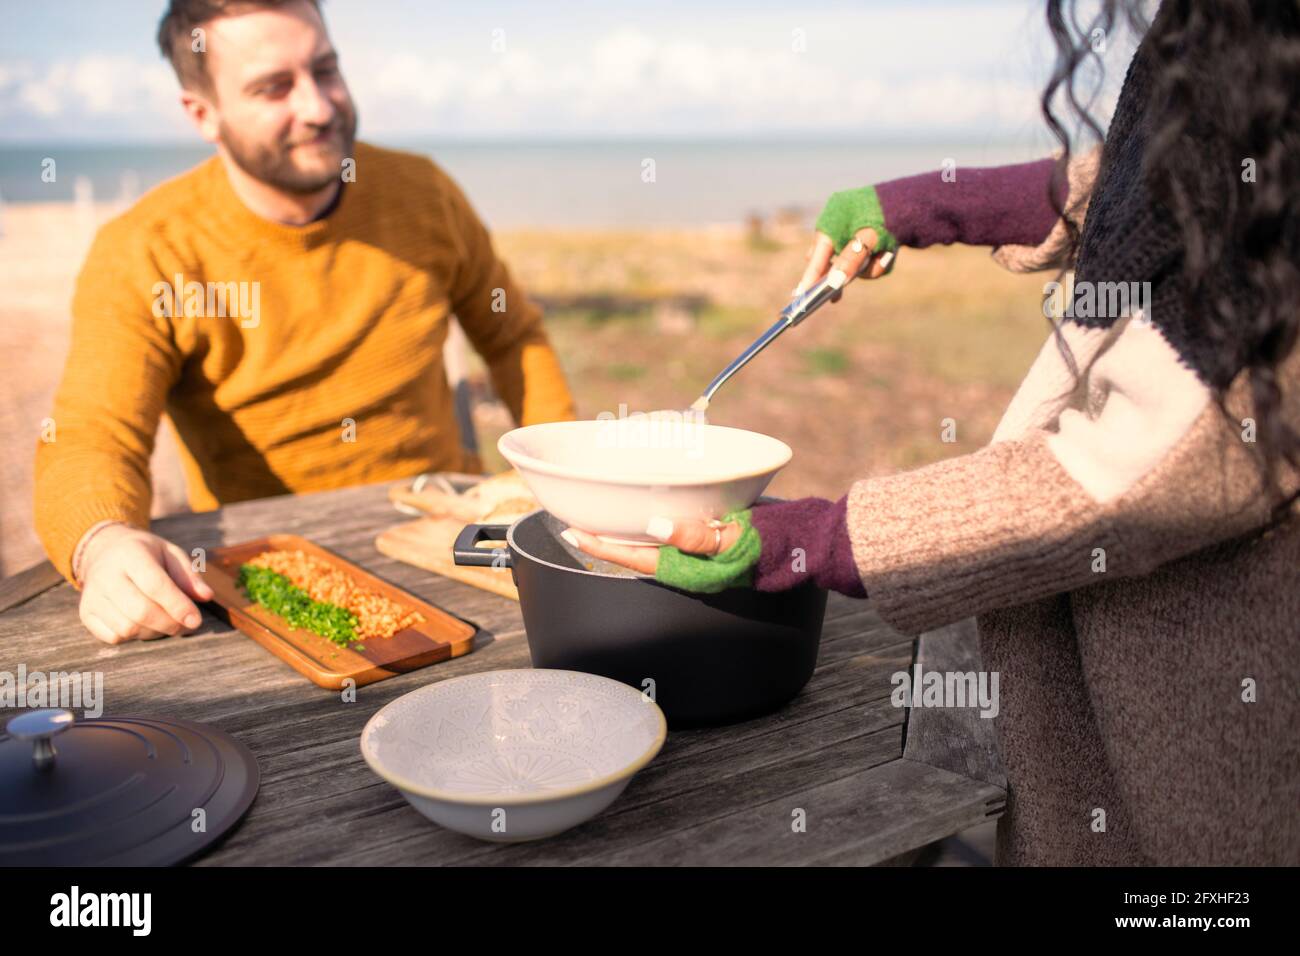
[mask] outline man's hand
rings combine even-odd
[[[83,588],[79,611],[82,622],[93,635],[106,643],[115,644],[134,639],[146,640],[190,631],[198,627],[202,617],[194,602],[210,600],[214,593],[191,568],[188,556],[179,547],[151,533],[121,523],[100,528],[87,543],[80,563]]]

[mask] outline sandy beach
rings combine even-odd
[[[995,266],[984,249],[904,250],[891,277],[859,287],[781,339],[719,392],[709,420],[772,434],[791,445],[796,457],[769,489],[773,495],[840,497],[856,478],[910,468],[985,445],[1015,387],[1050,330],[1037,307],[1045,276],[1013,276]],[[799,273],[810,232],[807,223],[791,219],[777,223],[643,231],[537,230],[501,232],[496,245],[527,289],[547,307],[548,324],[583,416],[686,405],[728,361],[775,319]],[[12,574],[43,558],[32,524],[32,457],[62,371],[69,330],[69,306],[77,271],[96,226],[121,208],[111,204],[7,204],[0,213],[0,431],[8,452],[1,464],[4,492],[0,507],[0,575]],[[185,495],[172,438],[165,423],[154,458],[155,516],[184,509]],[[481,367],[470,355],[470,380],[486,399],[475,409],[476,429],[489,471],[505,466],[495,453],[495,438],[511,425],[503,406],[490,400]],[[944,419],[955,422],[955,442],[943,441]]]

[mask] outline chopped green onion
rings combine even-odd
[[[246,563],[241,565],[239,572],[239,583],[253,601],[282,618],[293,627],[310,631],[344,648],[358,639],[356,632],[358,618],[346,609],[333,604],[314,600],[304,591],[293,584],[287,577],[267,568]]]

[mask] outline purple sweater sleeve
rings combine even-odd
[[[837,591],[853,597],[866,597],[854,560],[847,525],[847,495],[836,502],[814,497],[754,506],[751,510],[751,521],[762,541],[761,554],[754,573],[754,588],[761,591],[789,590],[811,579],[819,587]]]
[[[924,247],[940,243],[959,243],[971,245],[1037,245],[1044,241],[1059,218],[1050,201],[1048,191],[1056,161],[1050,158],[1029,163],[985,168],[956,168],[954,180],[945,181],[940,170],[884,182],[875,186],[887,227],[902,246]],[[1054,195],[1063,207],[1069,187],[1063,182],[1056,186]]]

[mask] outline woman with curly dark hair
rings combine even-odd
[[[889,624],[911,635],[977,614],[984,667],[1000,674],[999,744],[1009,783],[1008,809],[998,824],[998,862],[1022,864],[1300,864],[1300,360],[1300,5],[1294,0],[1165,0],[1147,27],[1136,0],[1101,0],[1096,21],[1081,25],[1071,0],[1048,0],[1047,21],[1058,50],[1057,68],[1043,98],[1044,115],[1063,147],[1058,158],[1009,167],[926,174],[837,194],[827,203],[802,287],[837,268],[840,281],[883,275],[881,256],[900,247],[955,242],[994,246],[994,258],[1007,268],[1074,270],[1070,296],[1053,283],[1054,328],[985,449],[901,474],[858,481],[838,502],[812,498],[756,506],[718,523],[651,521],[665,547],[620,549],[571,528],[571,539],[593,554],[626,564],[670,585],[704,592],[738,585],[778,591],[808,582],[870,599]],[[1144,31],[1101,151],[1072,150],[1067,124],[1101,133],[1075,95],[1075,78],[1097,29],[1108,32],[1123,20]],[[1062,98],[1074,117],[1057,118],[1052,105]]]

